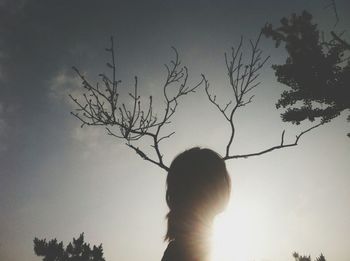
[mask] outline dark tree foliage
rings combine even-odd
[[[47,242],[46,239],[42,239],[34,238],[34,251],[37,256],[43,257],[42,261],[104,261],[102,244],[96,246],[94,245],[91,249],[90,244],[84,243],[84,234],[82,233],[77,239],[73,238],[73,242],[69,243],[65,249],[62,242],[58,243],[57,239],[53,239]]]
[[[306,120],[313,121],[318,118],[324,123],[329,121],[338,116],[343,111],[350,109],[350,45],[342,38],[342,34],[339,35],[334,32],[330,33],[330,40],[325,40],[323,33],[320,33],[316,25],[312,20],[312,15],[305,10],[301,15],[292,14],[289,18],[282,18],[280,27],[275,28],[270,24],[265,25],[263,29],[263,34],[267,37],[271,37],[275,42],[276,49],[283,43],[288,54],[285,64],[277,65],[272,66],[279,82],[288,86],[289,90],[284,91],[276,104],[277,109],[281,107],[287,108],[281,115],[283,121],[298,124],[302,121]],[[348,119],[350,122],[350,115]]]
[[[293,256],[295,259],[295,261],[310,261],[312,260],[310,254],[309,256],[305,256],[299,255],[296,251],[295,253],[294,251]],[[315,259],[315,261],[326,261],[326,260],[323,254],[320,255],[320,256]]]

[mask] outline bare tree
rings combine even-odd
[[[70,95],[77,107],[76,111],[71,113],[82,123],[81,127],[86,126],[104,126],[108,134],[126,141],[126,145],[132,149],[141,157],[167,171],[169,167],[164,163],[160,147],[161,142],[171,137],[175,132],[166,133],[162,132],[164,126],[169,125],[181,98],[196,91],[199,86],[204,83],[206,93],[209,100],[221,113],[229,125],[231,130],[226,147],[225,160],[258,156],[278,149],[296,146],[301,136],[322,124],[316,125],[298,134],[292,143],[285,143],[283,130],[280,143],[264,150],[245,154],[232,155],[230,151],[236,132],[234,120],[234,115],[243,107],[252,102],[254,95],[252,94],[255,88],[261,84],[258,80],[261,70],[270,56],[263,57],[262,52],[259,48],[259,42],[262,34],[260,33],[256,41],[250,41],[250,53],[248,59],[244,59],[242,48],[243,42],[242,36],[237,48],[232,48],[231,53],[225,55],[226,66],[233,98],[227,102],[224,106],[219,104],[216,99],[216,95],[211,93],[208,79],[203,75],[198,83],[192,86],[188,85],[188,70],[186,66],[182,66],[176,49],[172,48],[176,57],[166,65],[166,77],[162,87],[165,104],[165,111],[160,118],[154,112],[152,96],[149,97],[149,101],[145,108],[141,102],[138,92],[138,80],[135,76],[133,93],[128,93],[132,106],[127,106],[126,103],[120,101],[120,94],[119,90],[121,81],[116,79],[116,64],[113,38],[111,38],[111,46],[105,50],[111,54],[111,61],[106,64],[111,71],[111,76],[100,74],[103,86],[91,84],[77,68],[73,68],[82,81],[82,86],[85,91],[82,101]],[[137,147],[134,142],[147,137],[151,140],[151,145],[155,153],[153,157],[146,153],[144,149]],[[175,87],[176,91],[174,95],[170,95],[168,90],[170,86]]]
[[[85,91],[83,95],[83,102],[69,94],[70,97],[78,107],[72,114],[82,122],[81,128],[86,125],[91,126],[105,126],[108,134],[126,141],[126,145],[133,149],[136,153],[144,159],[153,163],[165,170],[169,170],[163,161],[163,155],[160,150],[160,143],[164,140],[172,136],[174,132],[163,134],[161,132],[164,126],[170,124],[170,121],[176,110],[180,99],[186,95],[195,92],[198,87],[202,84],[203,79],[193,86],[189,86],[188,81],[188,70],[186,66],[182,66],[176,48],[172,48],[175,54],[175,58],[165,65],[167,73],[163,87],[163,97],[165,101],[165,111],[161,117],[158,117],[153,110],[152,96],[149,97],[149,101],[145,109],[143,108],[138,91],[138,79],[135,75],[133,93],[129,93],[132,105],[130,109],[124,102],[119,102],[119,90],[121,81],[116,79],[116,65],[113,36],[111,39],[111,46],[105,50],[111,54],[111,61],[106,64],[111,69],[111,76],[104,74],[100,74],[103,84],[103,88],[98,83],[93,86],[75,66],[73,68],[82,80],[82,86]],[[150,138],[152,142],[152,146],[157,157],[153,158],[138,147],[132,143],[146,137]],[[174,95],[170,95],[168,88],[176,86],[177,90]],[[113,127],[119,128],[119,132],[116,132]]]

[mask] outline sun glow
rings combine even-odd
[[[263,256],[266,256],[266,250],[269,248],[268,243],[268,231],[270,226],[266,217],[266,211],[261,207],[256,206],[252,207],[252,204],[242,204],[240,205],[236,202],[228,206],[227,210],[215,218],[212,240],[212,261],[257,261],[263,259]],[[242,207],[247,205],[249,207]]]

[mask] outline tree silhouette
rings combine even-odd
[[[160,148],[160,143],[172,136],[176,132],[172,131],[163,134],[164,126],[169,126],[181,99],[185,96],[195,92],[203,83],[208,99],[224,117],[229,124],[230,130],[224,156],[224,160],[244,158],[261,155],[279,149],[296,146],[301,136],[322,124],[318,124],[307,129],[298,134],[293,142],[285,143],[283,131],[279,142],[275,145],[262,150],[244,154],[231,154],[230,149],[236,133],[234,115],[245,106],[252,102],[254,89],[260,85],[259,78],[261,70],[270,56],[264,57],[259,45],[261,32],[255,41],[249,40],[250,52],[246,53],[242,52],[243,38],[242,36],[237,48],[232,47],[231,52],[225,55],[225,60],[229,82],[228,88],[232,92],[226,104],[222,105],[217,102],[215,91],[211,91],[209,81],[203,74],[200,80],[192,86],[188,84],[189,73],[187,67],[181,64],[177,50],[173,48],[176,57],[165,65],[166,75],[162,89],[163,98],[165,106],[164,111],[159,118],[153,107],[153,99],[151,95],[146,106],[142,105],[138,89],[138,79],[135,75],[133,92],[129,93],[130,102],[121,101],[120,93],[121,81],[117,79],[114,45],[114,41],[111,37],[111,46],[105,50],[111,55],[111,61],[106,63],[110,71],[109,75],[103,73],[98,75],[102,82],[102,86],[98,83],[94,86],[76,67],[72,67],[82,82],[82,87],[85,92],[80,99],[69,95],[77,107],[75,111],[71,112],[81,123],[81,127],[88,126],[105,126],[107,134],[124,140],[127,146],[134,150],[140,157],[158,166],[168,172],[169,168],[163,160],[163,154]],[[154,154],[153,156],[143,148],[136,147],[135,141],[150,139]]]
[[[293,256],[295,259],[295,261],[310,261],[312,260],[310,255],[308,256],[303,256],[299,255],[296,251],[295,253],[294,251]],[[315,261],[326,261],[326,260],[323,254],[320,255],[320,256],[315,259]]]
[[[279,82],[284,84],[290,89],[283,92],[280,98],[276,104],[276,108],[287,108],[281,115],[283,121],[298,124],[305,120],[314,121],[317,117],[324,123],[328,122],[340,115],[341,112],[350,109],[350,58],[349,53],[350,49],[350,45],[342,38],[343,34],[338,34],[333,31],[330,32],[331,40],[326,40],[324,34],[319,32],[317,24],[313,23],[311,14],[305,11],[300,15],[293,14],[288,18],[285,17],[281,19],[281,26],[277,28],[273,28],[271,24],[267,24],[263,29],[264,35],[272,38],[275,42],[277,48],[283,43],[288,54],[285,64],[272,66]],[[350,114],[347,120],[350,121]]]
[[[126,140],[126,145],[133,149],[138,155],[167,171],[168,167],[163,163],[163,157],[159,146],[160,142],[172,136],[174,132],[161,135],[164,126],[169,124],[176,110],[180,100],[185,96],[196,91],[203,81],[203,79],[193,86],[189,86],[188,81],[188,70],[186,66],[182,66],[176,49],[172,48],[175,54],[175,59],[171,60],[169,64],[165,64],[167,74],[163,86],[163,96],[165,104],[165,109],[162,116],[158,117],[153,109],[153,99],[150,95],[148,104],[144,110],[138,91],[138,79],[135,75],[133,93],[129,93],[131,100],[131,108],[124,102],[119,102],[119,89],[121,81],[116,79],[116,68],[113,36],[111,39],[111,46],[105,50],[111,54],[111,61],[106,64],[111,71],[111,76],[104,74],[99,74],[104,86],[100,87],[98,83],[94,86],[84,77],[76,67],[73,68],[82,80],[82,87],[87,92],[83,94],[83,102],[69,95],[78,107],[72,114],[82,122],[81,128],[86,125],[91,126],[105,126],[109,135]],[[150,138],[153,141],[151,145],[157,155],[154,159],[133,144],[133,142],[146,137]],[[169,94],[169,88],[177,88],[174,95]]]
[[[77,239],[73,238],[73,242],[69,243],[65,249],[62,242],[58,243],[57,239],[53,239],[47,242],[46,239],[42,239],[34,238],[34,251],[37,256],[43,257],[42,261],[104,261],[102,243],[98,246],[94,245],[91,249],[90,244],[84,243],[84,232]]]

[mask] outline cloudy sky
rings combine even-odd
[[[114,35],[116,43],[118,78],[122,80],[126,92],[133,85],[133,76],[138,75],[141,95],[160,97],[166,73],[163,65],[173,57],[172,45],[178,49],[182,62],[189,67],[191,84],[197,82],[203,72],[221,101],[229,98],[223,53],[238,44],[241,34],[247,39],[254,39],[265,22],[277,24],[281,17],[306,9],[314,15],[315,19],[325,31],[332,29],[335,21],[333,10],[324,8],[328,1],[244,0],[152,1],[22,0],[0,0],[0,261],[39,260],[33,253],[33,238],[55,238],[67,242],[85,231],[86,240],[94,244],[103,243],[106,261],[159,261],[166,246],[164,242],[166,206],[164,198],[166,174],[160,169],[141,159],[120,140],[107,136],[103,128],[80,128],[80,123],[69,114],[74,108],[68,97],[69,93],[80,96],[80,82],[71,67],[76,65],[93,83],[98,80],[97,75],[108,70],[105,64],[109,57],[103,48],[108,47],[110,35]],[[220,240],[227,246],[223,259],[280,261],[292,259],[291,253],[295,251],[316,256],[322,252],[329,260],[346,261],[350,256],[350,176],[348,126],[344,114],[331,123],[304,136],[298,146],[253,158],[227,162],[233,182],[233,192],[229,208],[222,218],[226,233]],[[261,47],[271,58],[262,72],[262,83],[255,92],[254,102],[237,113],[237,134],[232,148],[235,153],[253,152],[279,143],[282,130],[286,128],[286,137],[290,142],[305,126],[296,127],[281,122],[279,114],[274,105],[283,88],[276,80],[270,67],[274,63],[284,62],[284,50],[276,50],[270,40],[262,38]],[[176,154],[187,148],[197,145],[211,148],[223,154],[230,130],[222,117],[206,99],[203,88],[183,99],[169,129],[177,134],[163,143],[161,147],[168,165]],[[335,30],[350,29],[349,0],[337,0],[340,21]],[[164,111],[159,97],[155,110],[160,114]],[[148,140],[139,144],[149,150]]]

